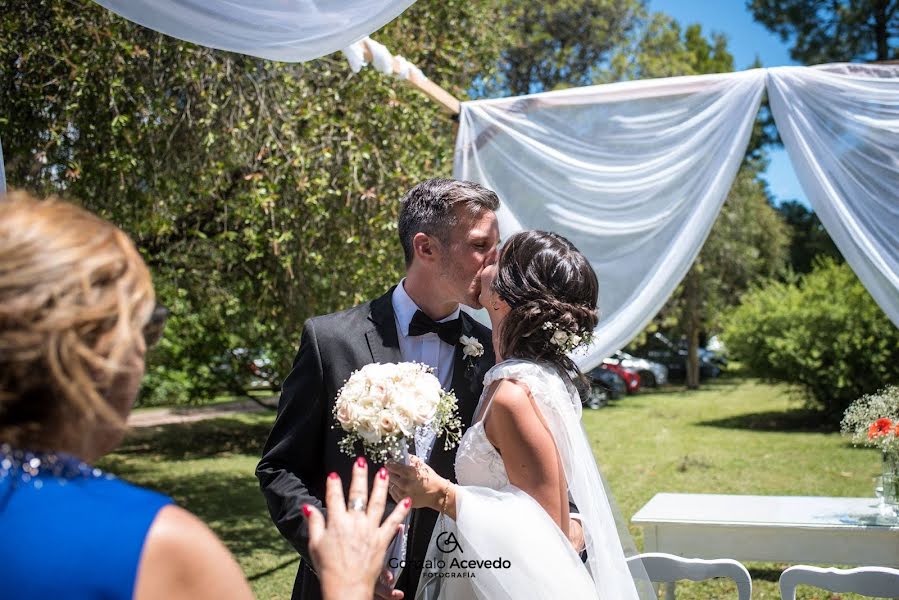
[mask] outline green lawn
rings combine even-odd
[[[625,398],[602,410],[585,412],[584,421],[599,462],[613,490],[622,513],[628,518],[658,491],[796,495],[872,496],[874,478],[879,474],[879,459],[874,451],[854,448],[790,400],[785,388],[761,384],[753,380],[724,379],[693,393],[672,389]],[[196,513],[217,532],[237,557],[259,598],[288,599],[299,559],[271,524],[252,471],[272,420],[272,415],[243,415],[204,422],[147,429],[132,433],[118,452],[106,458],[100,466],[131,481],[168,493],[182,506]],[[778,599],[776,580],[784,565],[748,564],[754,580],[754,599]],[[733,585],[722,582],[680,584],[678,599],[736,598]],[[802,587],[799,598],[829,598],[825,593]],[[640,545],[640,530],[631,529]]]

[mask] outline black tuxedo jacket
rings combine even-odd
[[[322,598],[319,583],[312,569],[308,549],[308,530],[301,508],[305,504],[323,508],[325,478],[331,471],[339,474],[347,491],[355,458],[342,453],[337,447],[343,433],[332,415],[333,404],[339,390],[354,371],[369,363],[391,363],[402,362],[392,302],[392,289],[382,297],[342,312],[313,318],[306,322],[293,368],[283,386],[276,419],[256,471],[272,519],[282,535],[297,549],[302,558],[292,596],[293,600],[317,600]],[[463,430],[471,423],[481,393],[484,374],[495,362],[490,330],[461,311],[463,335],[476,337],[484,347],[484,354],[477,358],[464,358],[461,345],[456,345],[452,389],[457,398]],[[408,535],[407,560],[410,564],[401,574],[397,586],[410,598],[414,595],[420,574],[411,561],[424,559],[437,516],[435,510],[413,510]],[[455,448],[447,451],[442,437],[435,441],[429,464],[441,476],[454,481]],[[369,464],[370,484],[381,464]],[[394,503],[388,502],[387,511],[393,511]]]

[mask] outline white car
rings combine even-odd
[[[637,371],[640,376],[641,385],[645,387],[654,387],[667,384],[668,380],[668,370],[666,366],[660,363],[641,358],[635,357],[622,351],[618,351],[606,360],[615,361],[614,364],[618,364],[625,368]]]

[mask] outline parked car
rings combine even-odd
[[[244,388],[248,390],[255,389],[277,389],[278,385],[274,365],[270,358],[261,350],[254,351],[243,347],[238,347],[222,353],[222,354],[212,368],[226,377],[233,378]]]
[[[709,338],[704,349],[706,350],[711,361],[718,364],[722,367],[726,367],[728,362],[727,355],[727,350],[725,345],[721,339],[717,335]]]
[[[662,334],[656,331],[649,339],[641,352],[649,359],[660,363],[667,367],[670,380],[682,380],[686,379],[688,352],[686,348],[675,344]],[[700,378],[713,378],[719,376],[721,371],[719,366],[713,362],[707,352],[699,351]]]
[[[623,367],[613,360],[609,359],[605,359],[601,367],[617,374],[625,381],[627,392],[629,394],[636,393],[640,388],[640,376],[636,371]]]
[[[614,373],[601,367],[598,367],[586,373],[587,379],[589,379],[591,384],[591,390],[588,395],[591,393],[599,399],[605,398],[606,401],[619,399],[627,393],[627,384],[621,376]]]
[[[641,387],[656,387],[660,385],[665,385],[668,381],[668,370],[666,366],[660,363],[643,358],[639,358],[622,351],[617,351],[609,359],[617,361],[622,367],[636,371],[640,377],[640,383]]]
[[[602,385],[595,383],[587,376],[587,381],[575,379],[575,385],[580,395],[583,408],[598,409],[608,404],[610,397],[609,391]]]

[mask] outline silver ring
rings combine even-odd
[[[349,509],[356,511],[365,512],[367,504],[365,499],[361,497],[357,497],[350,500],[349,505]]]

